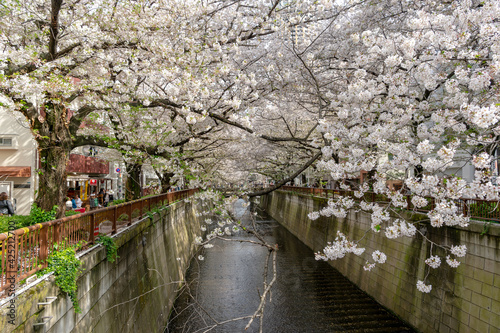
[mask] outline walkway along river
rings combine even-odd
[[[258,212],[257,225],[259,230],[270,244],[279,244],[277,261],[278,279],[273,287],[272,301],[266,305],[264,320],[263,331],[272,333],[379,332],[414,332],[406,324],[396,318],[325,262],[314,261],[313,252],[283,227],[262,212]],[[262,291],[263,274],[267,249],[249,243],[225,242],[217,240],[214,247],[204,251],[205,261],[193,260],[187,275],[191,297],[186,289],[177,300],[165,333],[180,333],[205,332],[215,324],[214,319],[219,322],[253,314],[259,303],[259,291]],[[226,323],[213,328],[210,332],[242,333],[249,319]],[[258,318],[246,332],[258,332]],[[237,211],[242,212],[241,201],[237,203]],[[247,213],[241,218],[248,221],[249,214]],[[239,238],[252,238],[242,233]]]

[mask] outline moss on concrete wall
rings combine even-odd
[[[113,263],[107,261],[104,247],[97,247],[81,257],[84,270],[78,281],[78,296],[82,313],[76,314],[68,297],[64,296],[55,285],[50,276],[17,295],[15,301],[17,313],[15,325],[7,323],[8,302],[0,307],[0,332],[35,332],[33,324],[42,322],[42,317],[52,317],[45,326],[46,332],[162,332],[165,326],[177,292],[194,250],[193,242],[200,229],[201,218],[195,216],[198,206],[192,203],[178,202],[163,212],[161,217],[156,214],[153,222],[148,218],[119,233],[115,238],[117,244],[119,259]],[[37,303],[44,302],[46,296],[58,296],[57,300],[49,305],[38,307]],[[40,332],[44,332],[44,328],[40,327]]]
[[[443,263],[439,270],[432,270],[427,280],[434,286],[431,294],[422,294],[416,290],[416,282],[423,279],[425,274],[425,259],[429,257],[430,245],[420,236],[413,238],[404,237],[392,240],[387,239],[380,234],[369,233],[359,245],[367,249],[361,257],[349,253],[345,258],[329,263],[366,292],[405,321],[422,332],[496,332],[500,324],[500,229],[499,225],[492,225],[487,233],[482,235],[483,224],[472,222],[468,229],[447,227],[438,229],[427,226],[427,238],[445,245],[467,244],[468,254],[457,269],[452,269]],[[343,219],[322,217],[314,221],[307,218],[308,212],[317,211],[327,204],[326,198],[313,198],[309,195],[294,194],[289,192],[277,191],[261,198],[261,205],[268,213],[313,250],[318,251],[322,250],[328,241],[334,240],[337,230],[342,231],[351,240],[361,239],[371,224],[370,216],[362,212],[351,212]],[[367,260],[372,261],[371,254],[376,248],[387,254],[388,259],[384,265],[378,265],[372,272],[364,272],[363,266]],[[439,249],[433,249],[433,254],[444,255]],[[423,222],[420,229],[426,226]],[[412,216],[418,220],[419,216]]]

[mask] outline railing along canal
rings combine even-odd
[[[100,233],[105,235],[114,234],[121,228],[131,225],[133,221],[144,217],[147,211],[190,197],[199,190],[190,189],[181,191],[166,193],[87,212],[15,230],[0,234],[0,256],[1,264],[0,297],[4,296],[5,291],[12,285],[47,267],[47,259],[50,253],[54,249],[54,245],[64,242],[65,245],[72,245],[82,243],[86,246],[94,244],[96,236]]]
[[[500,222],[500,203],[497,201],[490,201],[478,199],[461,198],[453,201],[458,209],[458,211],[473,219]],[[338,189],[329,189],[305,187],[287,186],[282,186],[282,190],[325,197],[328,198],[334,198],[340,196],[349,196],[360,201],[361,198],[357,199],[354,195],[354,191],[350,191]],[[406,209],[422,212],[428,212],[435,208],[436,203],[435,198],[429,197],[425,197],[428,202],[427,206],[420,208],[415,208],[411,201],[412,195],[405,195],[404,197],[407,203]],[[363,198],[366,202],[389,202],[392,200],[383,194],[377,194],[373,192],[365,192]]]

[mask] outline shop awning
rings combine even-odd
[[[31,177],[31,167],[27,166],[0,166],[0,177],[4,176],[9,177]]]

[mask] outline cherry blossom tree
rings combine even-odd
[[[37,204],[44,210],[64,201],[65,168],[72,148],[92,144],[118,149],[127,162],[131,174],[137,175],[143,163],[152,164],[167,188],[173,178],[186,177],[209,181],[223,174],[243,175],[256,172],[274,178],[276,186],[249,196],[263,195],[285,184],[313,165],[319,176],[326,173],[344,190],[353,190],[354,196],[330,201],[325,209],[310,216],[344,216],[349,209],[360,209],[372,215],[372,231],[390,238],[413,235],[420,231],[402,218],[389,225],[390,217],[407,206],[406,196],[410,190],[412,207],[425,207],[430,196],[437,204],[427,215],[431,226],[466,226],[470,219],[458,211],[455,200],[461,197],[499,200],[499,188],[491,182],[489,167],[499,141],[500,4],[495,0],[477,1],[362,1],[174,1],[42,0],[22,2],[2,0],[0,10],[5,20],[0,21],[0,110],[19,112],[28,120],[38,145],[41,164]],[[321,259],[340,258],[347,252],[361,253],[358,244],[341,236],[317,257]],[[449,253],[448,264],[455,267],[466,250],[459,244],[442,247]],[[109,129],[103,132],[81,128],[91,116]],[[470,162],[475,168],[474,180],[468,184],[459,168]],[[387,202],[367,202],[362,199],[369,190],[387,198]],[[405,186],[394,192],[386,183],[395,177]],[[427,263],[431,269],[438,266],[441,260],[433,252]],[[373,261],[382,264],[386,255],[373,252]],[[357,181],[361,172],[368,173],[368,181],[360,185]],[[430,290],[423,280],[417,287],[424,292]]]
[[[22,2],[6,0],[1,3],[4,20],[0,21],[2,46],[0,87],[2,108],[22,113],[28,121],[38,145],[40,160],[40,186],[36,202],[42,209],[49,209],[55,204],[61,203],[65,195],[65,169],[71,149],[78,145],[90,143],[84,138],[79,138],[79,130],[82,123],[92,112],[103,112],[137,106],[160,106],[174,111],[190,123],[196,122],[193,110],[206,110],[218,108],[223,117],[229,117],[230,110],[239,108],[242,98],[235,93],[240,90],[247,98],[257,98],[251,88],[256,79],[242,73],[234,58],[239,52],[240,44],[275,32],[276,13],[280,1],[256,3],[252,5],[237,1],[198,2],[194,1],[148,1],[64,0]],[[306,2],[301,7],[306,10],[312,3]],[[61,217],[64,208],[60,205],[59,213]]]
[[[309,91],[317,96],[317,107],[324,109],[324,117],[319,120],[319,128],[324,140],[322,146],[323,158],[317,168],[328,171],[333,179],[341,183],[342,189],[353,191],[353,196],[330,201],[322,211],[309,214],[313,220],[321,215],[343,217],[349,209],[359,209],[372,215],[372,232],[384,234],[388,238],[413,236],[418,232],[425,239],[446,252],[446,263],[455,268],[466,252],[465,245],[443,245],[433,243],[410,222],[397,213],[400,208],[408,208],[404,197],[410,190],[412,206],[417,209],[428,205],[428,198],[432,198],[437,205],[427,214],[431,227],[456,226],[466,227],[470,220],[457,206],[456,199],[464,197],[499,201],[499,187],[491,183],[490,164],[494,150],[498,148],[500,114],[498,89],[500,69],[499,26],[500,4],[495,1],[412,2],[402,1],[363,2],[338,16],[313,43],[290,48],[302,65],[301,71],[307,78]],[[350,241],[340,233],[337,239],[317,255],[317,259],[334,260],[352,252],[359,255],[364,251],[355,240]],[[476,169],[473,181],[468,183],[461,175],[460,168],[470,161]],[[396,173],[405,186],[399,191],[391,190],[386,183]],[[362,200],[368,190],[387,198],[388,202],[369,202]],[[373,255],[373,262],[367,262],[367,270],[385,261],[385,255],[377,250]],[[432,253],[427,262],[429,269],[438,268],[442,259]],[[368,172],[369,182],[360,185],[355,182],[362,170]],[[420,280],[416,287],[423,292],[429,292],[432,287]],[[462,164],[452,175],[447,171],[458,162]]]
[[[461,244],[439,244],[428,238],[411,219],[416,209],[426,207],[432,199],[436,204],[427,214],[425,222],[434,228],[449,226],[467,227],[471,220],[456,203],[459,198],[482,199],[500,202],[500,188],[492,183],[490,166],[499,142],[500,99],[499,92],[500,53],[499,32],[500,4],[496,1],[411,2],[407,1],[385,1],[373,2],[351,1],[330,20],[308,25],[318,33],[299,43],[292,33],[273,39],[271,56],[266,56],[264,69],[276,89],[263,92],[264,97],[252,106],[262,108],[262,113],[253,118],[250,125],[238,127],[260,138],[265,138],[267,124],[275,137],[290,130],[288,120],[277,126],[283,119],[273,111],[271,100],[289,101],[286,106],[289,113],[298,117],[312,131],[303,142],[303,147],[311,145],[321,151],[321,160],[315,165],[319,171],[326,172],[349,194],[331,201],[320,211],[310,213],[311,220],[323,216],[345,217],[349,210],[354,209],[368,213],[372,220],[371,232],[389,238],[420,236],[431,245],[431,253],[426,262],[428,272],[439,267],[444,260],[449,267],[457,267],[468,250]],[[315,257],[319,260],[333,260],[342,258],[348,253],[363,254],[362,241],[350,240],[340,232],[337,238]],[[385,262],[388,257],[377,249],[365,266],[366,271]],[[424,278],[415,285],[421,292],[430,292],[433,288]],[[464,169],[468,162],[475,168],[474,178],[467,182]],[[387,181],[396,178],[404,185],[399,191],[389,187]],[[368,181],[361,184],[357,181],[361,172],[368,172]],[[365,200],[367,192],[374,192],[379,201]],[[299,151],[299,146],[289,145],[290,153]],[[406,209],[410,215],[401,214],[401,209]],[[265,174],[262,165],[255,167]]]

